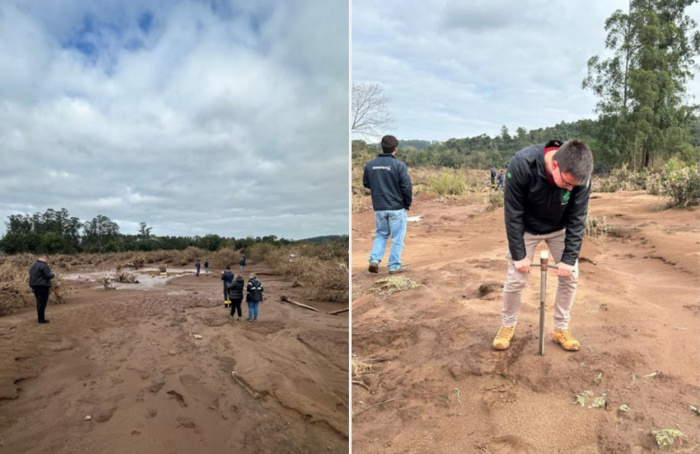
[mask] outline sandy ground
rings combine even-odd
[[[38,326],[34,308],[0,318],[0,453],[273,453],[339,453],[348,451],[348,312],[336,316],[325,313],[343,307],[305,300],[302,288],[294,288],[260,264],[256,269],[265,287],[266,300],[261,304],[258,322],[246,322],[247,307],[244,301],[243,321],[231,320],[223,306],[222,285],[218,272],[196,278],[190,271],[172,279],[142,276],[139,284],[121,285],[119,290],[104,291],[91,271],[73,277],[74,295],[64,305],[49,305],[46,316],[52,323]],[[316,313],[279,301],[282,294],[322,310]]]
[[[372,211],[354,215],[352,225],[353,356],[370,369],[352,389],[353,453],[593,453],[700,452],[700,417],[689,406],[700,407],[700,209],[659,210],[661,199],[639,192],[592,195],[591,214],[605,216],[618,232],[605,238],[585,238],[581,255],[579,288],[572,312],[571,330],[582,343],[581,352],[566,352],[551,341],[552,309],[557,276],[548,274],[544,357],[538,354],[540,270],[533,271],[524,298],[514,341],[509,351],[495,352],[490,346],[500,324],[502,282],[505,276],[507,247],[502,209],[484,213],[484,205],[458,206],[418,198],[410,213],[422,219],[409,225],[403,258],[410,271],[404,274],[421,286],[387,296],[372,291],[380,287],[378,280],[388,277],[384,260],[378,276],[367,272],[367,260],[374,234]],[[679,429],[686,437],[665,450],[658,447],[651,431]],[[585,391],[593,394],[577,406],[576,395]],[[489,283],[497,290],[482,295],[478,288]],[[593,409],[594,399],[603,397],[606,405]]]

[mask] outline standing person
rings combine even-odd
[[[369,272],[374,273],[378,272],[379,265],[384,255],[387,241],[391,234],[391,245],[389,257],[388,268],[390,274],[405,272],[407,268],[401,265],[401,254],[403,249],[406,230],[407,218],[406,212],[410,209],[412,201],[412,184],[405,164],[396,158],[399,142],[393,135],[386,135],[380,140],[383,153],[365,165],[363,177],[363,185],[371,191],[372,204],[375,215],[376,234],[369,260]]]
[[[234,277],[233,273],[230,270],[230,265],[227,265],[225,271],[222,271],[221,275],[221,279],[223,282],[224,306],[226,308],[228,308],[230,304],[229,295],[229,288],[233,281]]]
[[[496,188],[496,184],[495,180],[496,178],[496,170],[493,166],[491,167],[490,168],[490,178],[491,188]]]
[[[207,258],[204,263],[205,274],[209,275],[209,263]]]
[[[498,173],[497,178],[497,184],[495,188],[497,190],[500,188],[504,188],[504,173],[502,170]]]
[[[248,321],[257,321],[258,315],[258,308],[259,304],[263,299],[263,285],[257,278],[255,273],[251,273],[247,286],[247,293],[246,300],[248,304],[248,315],[249,313]]]
[[[244,278],[242,274],[238,274],[232,284],[229,288],[229,298],[231,306],[230,315],[229,319],[233,319],[237,312],[239,321],[242,317],[242,311],[241,306],[245,284]]]
[[[32,289],[36,299],[37,307],[38,323],[43,324],[50,322],[45,317],[45,310],[48,303],[49,295],[52,284],[51,280],[56,276],[51,270],[47,263],[49,258],[47,254],[40,254],[34,264],[30,267],[29,274],[29,285]]]
[[[582,140],[572,139],[563,144],[559,140],[529,147],[517,152],[508,165],[504,195],[505,222],[509,249],[508,260],[509,267],[504,287],[502,313],[502,325],[493,343],[493,349],[504,350],[508,348],[513,337],[521,302],[522,290],[527,282],[536,247],[541,241],[545,241],[556,266],[555,274],[559,277],[555,299],[553,340],[565,350],[578,352],[580,344],[569,331],[570,312],[576,292],[578,279],[578,259],[583,236],[591,187],[590,180],[593,168],[592,152]]]
[[[242,274],[245,272],[245,268],[247,259],[247,256],[244,251],[239,262],[241,275]]]
[[[196,277],[199,277],[201,264],[199,259],[197,259],[195,263],[196,273]]]

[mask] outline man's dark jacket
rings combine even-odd
[[[31,267],[29,273],[29,287],[51,287],[52,285],[51,280],[56,276],[51,271],[48,265],[44,261],[37,260]]]
[[[590,193],[590,179],[585,185],[574,187],[572,191],[558,187],[548,181],[545,169],[544,152],[545,146],[559,145],[562,143],[553,141],[546,144],[535,145],[519,151],[513,156],[508,165],[504,195],[505,222],[510,253],[514,261],[525,259],[526,253],[523,236],[524,232],[537,235],[546,234],[566,228],[565,247],[561,261],[569,265],[573,266],[578,258],[584,233]]]
[[[258,278],[253,278],[248,281],[247,288],[247,293],[246,302],[259,302],[263,300],[263,287],[261,282],[256,279]]]
[[[229,288],[230,284],[232,283],[234,279],[234,275],[233,274],[230,270],[225,270],[221,275],[221,280],[223,280],[224,286],[225,288]]]
[[[412,202],[412,184],[405,164],[389,153],[384,153],[367,163],[364,169],[363,180],[363,185],[371,191],[372,202],[374,211],[398,210],[403,209],[409,210]]]

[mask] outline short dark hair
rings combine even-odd
[[[391,135],[385,135],[381,141],[381,146],[384,153],[392,153],[398,148],[399,142],[395,136]]]
[[[593,159],[591,151],[585,143],[579,139],[570,139],[559,148],[553,156],[553,160],[557,162],[560,168],[561,172],[569,174],[579,182],[584,183],[590,178],[593,170]]]

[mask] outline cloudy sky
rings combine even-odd
[[[435,0],[428,2],[420,0],[352,0],[352,61],[353,83],[380,83],[389,99],[389,109],[395,121],[394,128],[384,133],[395,133],[399,139],[443,140],[485,134],[497,136],[504,124],[512,133],[520,126],[528,130],[597,116],[594,112],[596,100],[592,93],[581,89],[581,83],[587,72],[587,60],[594,55],[606,56],[604,22],[617,8],[627,12],[628,0],[591,1],[587,0],[556,1],[552,0]],[[700,18],[700,4],[696,3],[686,11],[691,17]],[[689,92],[700,93],[700,77],[696,77]]]
[[[146,222],[156,235],[194,236],[211,233],[233,237],[274,235],[291,239],[348,233],[348,159],[349,9],[347,0],[114,0],[95,2],[91,0],[2,0],[0,6],[0,235],[4,233],[7,216],[67,208],[70,215],[89,221],[100,213],[118,224],[122,233],[136,233],[140,222]]]

